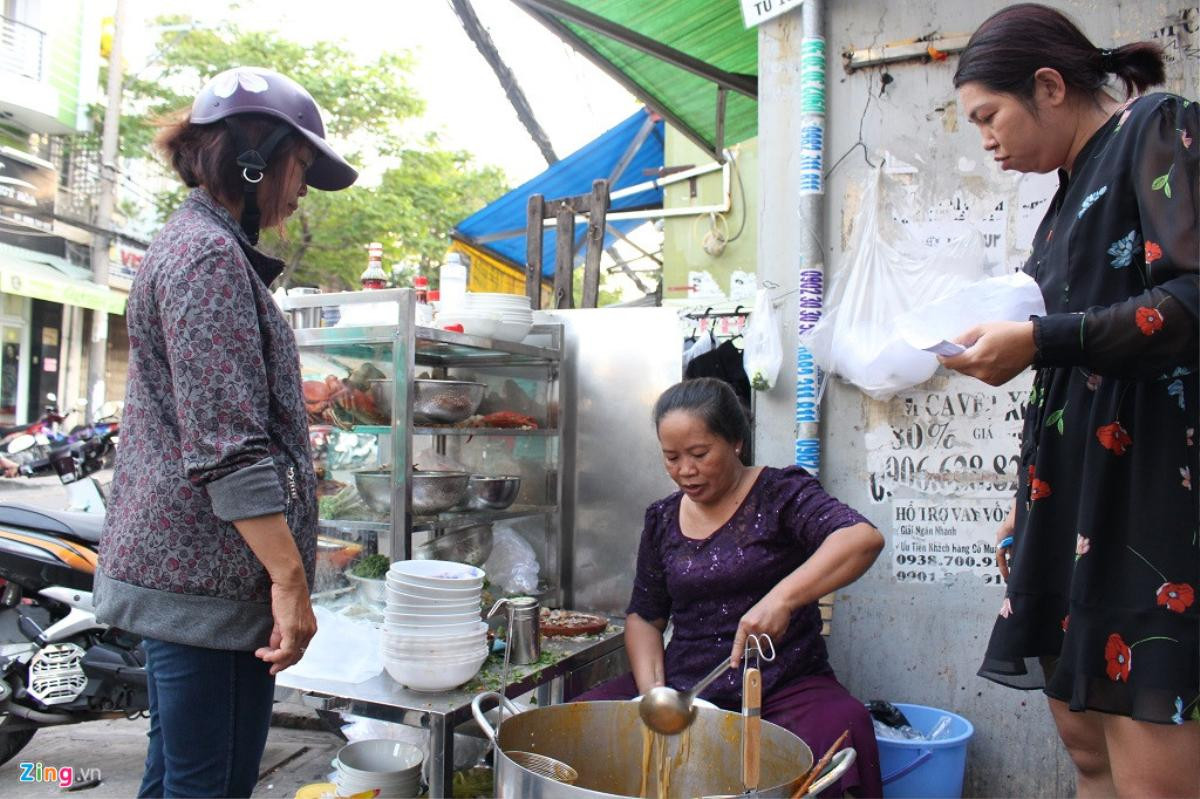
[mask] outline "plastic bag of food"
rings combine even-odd
[[[743,354],[744,369],[753,389],[763,391],[768,390],[774,386],[782,363],[782,348],[780,324],[766,289],[758,289],[754,308],[745,333],[745,348]]]
[[[956,345],[945,346],[980,322],[993,321],[1025,321],[1031,316],[1044,316],[1046,312],[1044,298],[1034,278],[1023,272],[1013,272],[964,286],[937,300],[900,316],[896,321],[897,331],[911,347],[947,355],[957,354],[962,348]]]
[[[534,550],[523,538],[506,525],[496,524],[493,529],[493,544],[492,551],[483,568],[492,584],[498,586],[505,594],[525,594],[537,590],[540,567]]]
[[[885,174],[882,164],[868,180],[860,211],[855,221],[848,262],[832,282],[822,319],[799,339],[822,369],[853,384],[878,401],[930,379],[939,366],[935,354],[911,347],[904,339],[896,323],[903,314],[988,276],[982,238],[976,230],[945,242],[931,243],[905,222],[915,210],[903,206],[910,197],[896,181]]]

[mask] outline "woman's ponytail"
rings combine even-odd
[[[1102,67],[1106,73],[1113,74],[1123,82],[1127,94],[1140,93],[1165,81],[1165,62],[1161,46],[1151,42],[1141,41],[1122,46],[1110,51],[1101,51]]]

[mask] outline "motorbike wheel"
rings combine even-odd
[[[22,750],[30,742],[37,729],[25,729],[9,732],[0,732],[0,765],[4,764]]]

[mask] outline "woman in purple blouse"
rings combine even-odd
[[[681,490],[647,508],[632,596],[627,612],[625,640],[633,671],[581,696],[580,700],[629,699],[661,684],[687,691],[728,653],[738,665],[748,634],[769,633],[778,652],[775,661],[763,664],[763,717],[799,735],[819,757],[846,729],[859,757],[832,793],[879,797],[882,789],[875,736],[868,712],[834,677],[822,636],[817,599],[854,581],[869,568],[884,545],[883,536],[858,513],[825,493],[816,479],[800,468],[747,467],[739,457],[749,433],[747,420],[732,390],[722,381],[704,378],[681,382],[661,394],[653,413],[667,473]],[[742,704],[739,672],[730,669],[700,695],[719,706],[734,710]],[[668,621],[673,626],[669,644],[663,645]]]

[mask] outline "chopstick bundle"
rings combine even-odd
[[[842,734],[806,775],[800,786],[792,795],[792,799],[798,799],[806,794],[808,790],[828,764],[834,755],[841,747],[844,742],[849,735],[849,730],[845,730]]]

